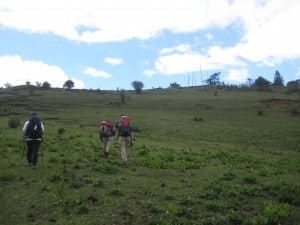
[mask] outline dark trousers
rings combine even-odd
[[[38,155],[41,143],[41,141],[39,140],[29,140],[31,141],[27,141],[27,157],[28,163],[34,166],[37,164],[38,159]]]

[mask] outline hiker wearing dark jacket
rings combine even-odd
[[[44,133],[44,126],[43,124],[37,116],[37,112],[32,112],[31,114],[31,118],[27,121],[25,123],[22,130],[24,139],[26,140],[27,148],[27,160],[32,169],[37,167],[38,158],[38,155],[42,140],[42,136]]]
[[[121,156],[122,162],[125,166],[127,164],[128,160],[128,156],[129,148],[132,143],[132,135],[130,122],[128,117],[124,115],[121,115],[119,121],[118,120],[113,128],[118,130],[118,141],[120,146],[121,152]]]

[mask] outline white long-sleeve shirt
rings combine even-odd
[[[23,135],[26,139],[26,141],[27,141],[34,140],[28,137],[26,137],[26,133],[27,127],[30,121],[26,121],[24,124],[23,129],[22,128]],[[43,134],[45,130],[44,127],[43,123],[41,121],[41,127]],[[37,138],[39,139],[33,139],[36,140],[42,140],[42,138]]]

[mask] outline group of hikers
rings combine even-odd
[[[133,138],[131,125],[129,121],[129,117],[125,115],[121,115],[118,121],[114,124],[108,120],[101,121],[99,125],[99,138],[103,145],[103,157],[107,159],[110,153],[110,147],[113,141],[116,131],[118,131],[117,138],[120,146],[122,163],[123,165],[127,165],[128,159],[129,148],[132,144]],[[37,168],[38,157],[45,130],[43,122],[38,117],[36,112],[32,112],[29,120],[25,122],[22,130],[23,136],[27,146],[27,160],[30,167],[34,169]]]

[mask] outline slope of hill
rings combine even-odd
[[[299,178],[300,156],[299,96],[283,94],[279,92],[256,92],[219,90],[216,95],[213,90],[200,88],[149,90],[137,95],[133,92],[125,92],[125,104],[121,100],[120,92],[108,91],[27,90],[21,89],[9,91],[4,89],[0,90],[0,155],[0,195],[1,201],[0,224],[167,224],[296,224],[300,219],[300,182]],[[108,161],[101,156],[102,147],[98,135],[99,123],[102,119],[117,120],[120,114],[130,115],[134,130],[134,147],[130,152],[129,164],[126,168],[120,164],[120,152],[116,139],[111,149],[112,153]],[[21,127],[31,111],[37,111],[45,125],[46,130],[39,160],[39,168],[35,170],[28,168],[24,155],[24,145],[21,134]],[[8,123],[13,118],[22,122],[17,129],[9,128]]]

